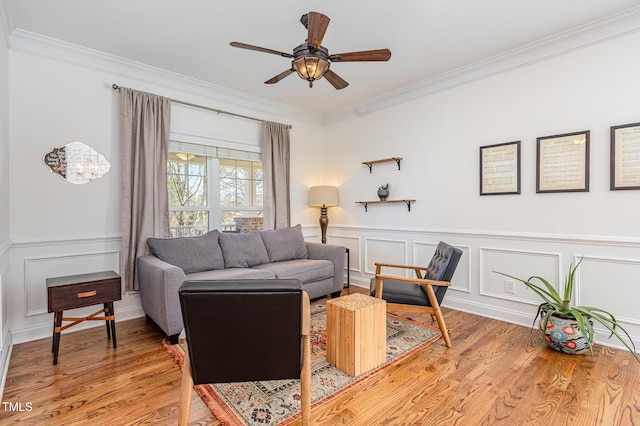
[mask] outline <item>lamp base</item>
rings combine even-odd
[[[319,221],[320,226],[321,230],[321,240],[322,244],[326,244],[326,234],[328,223],[327,208],[324,204],[321,208],[321,213]]]

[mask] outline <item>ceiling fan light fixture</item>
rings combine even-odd
[[[313,81],[321,79],[326,71],[329,69],[330,65],[329,61],[319,56],[301,56],[292,61],[292,65],[300,77],[301,78],[309,81],[309,87],[312,87]]]

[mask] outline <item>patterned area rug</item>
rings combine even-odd
[[[325,302],[311,304],[311,347],[312,369],[312,409],[345,391],[367,378],[382,371],[418,350],[441,338],[440,330],[435,327],[395,315],[387,312],[387,340],[386,363],[376,369],[355,377],[350,376],[326,362],[326,343],[325,339],[326,319]],[[300,416],[299,380],[278,380],[269,381],[198,385],[193,387],[219,421],[225,425],[249,425],[253,426],[276,425],[281,426],[289,424]],[[164,339],[163,346],[182,368],[184,358],[184,348],[180,345],[171,345]]]

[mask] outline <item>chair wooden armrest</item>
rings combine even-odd
[[[390,280],[402,282],[411,283],[419,285],[426,285],[447,286],[451,286],[451,283],[446,281],[439,281],[426,279],[416,278],[407,278],[392,276],[376,275],[377,280]]]
[[[402,268],[403,269],[414,269],[426,270],[427,268],[428,267],[418,266],[403,265],[393,264],[379,263],[375,263],[375,264],[377,268],[382,267]]]
[[[424,274],[423,275],[423,271],[427,271],[427,267],[416,266],[402,265],[382,263],[375,263],[376,267],[376,276],[381,275],[381,271],[383,267],[391,268],[408,269],[413,269],[415,272],[417,278],[422,278]]]

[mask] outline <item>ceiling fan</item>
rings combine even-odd
[[[380,61],[388,61],[392,55],[389,49],[381,49],[334,54],[330,55],[328,49],[321,45],[322,41],[330,20],[327,16],[317,12],[310,12],[302,16],[300,22],[308,29],[307,41],[301,44],[293,49],[293,54],[238,42],[231,42],[230,45],[234,47],[274,54],[293,59],[291,68],[266,81],[265,84],[274,84],[296,71],[301,78],[309,81],[309,87],[313,87],[313,82],[324,76],[338,91],[346,87],[350,84],[329,69],[331,62]]]

